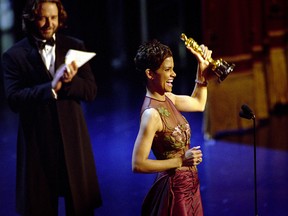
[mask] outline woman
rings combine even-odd
[[[145,199],[142,208],[142,215],[152,216],[155,215],[195,215],[199,216],[203,214],[202,204],[201,200],[197,167],[202,161],[202,153],[199,146],[190,148],[190,129],[189,124],[180,112],[204,111],[207,97],[207,68],[210,66],[208,60],[211,56],[212,52],[206,47],[201,45],[204,54],[202,56],[189,47],[187,49],[194,54],[198,61],[198,66],[195,83],[195,87],[191,96],[181,95],[176,95],[172,93],[173,81],[175,77],[173,56],[169,47],[160,43],[156,39],[140,46],[136,55],[135,60],[136,68],[146,76],[146,94],[141,111],[141,118],[139,131],[134,146],[132,160],[132,168],[133,172],[146,173],[158,173],[156,180]],[[148,159],[151,148],[156,158],[156,159]]]

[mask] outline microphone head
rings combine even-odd
[[[246,118],[244,117],[245,115],[247,119],[255,119],[255,115],[251,109],[250,109],[248,105],[244,104],[241,106],[242,112],[241,110],[241,115],[240,117]],[[239,114],[240,116],[240,113]]]

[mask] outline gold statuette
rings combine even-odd
[[[225,61],[221,59],[216,60],[216,61],[212,59],[212,57],[211,56],[208,60],[212,67],[212,70],[218,78],[219,83],[220,82],[222,81],[234,70],[235,64],[230,64]],[[194,50],[199,53],[203,56],[203,52],[201,48],[197,43],[196,41],[191,38],[187,38],[187,37],[183,32],[181,35],[181,41],[182,39],[185,43],[185,45],[190,47]]]

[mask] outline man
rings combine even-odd
[[[23,27],[28,36],[16,44],[3,54],[3,67],[5,91],[9,105],[13,111],[19,113],[19,124],[17,144],[17,182],[16,195],[17,199],[16,206],[17,210],[20,214],[32,216],[52,216],[58,214],[58,196],[64,196],[66,215],[93,215],[94,208],[101,206],[101,198],[89,134],[81,108],[80,100],[91,101],[95,99],[97,89],[94,76],[88,63],[78,68],[75,61],[68,65],[62,65],[65,61],[65,55],[69,49],[85,50],[83,42],[77,39],[59,34],[57,31],[64,26],[67,14],[60,0],[29,0],[23,12]],[[45,45],[44,42],[50,43]]]

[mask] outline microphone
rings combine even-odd
[[[255,115],[251,109],[250,109],[248,105],[244,104],[241,107],[241,111],[239,112],[239,116],[246,119],[253,119],[253,126],[254,142],[253,147],[254,145],[254,186],[255,206],[255,216],[258,216],[257,198],[257,184],[256,165],[256,134],[255,119]]]
[[[250,109],[248,105],[244,104],[241,106],[241,110],[243,110],[239,112],[239,116],[246,119],[255,119],[255,115],[251,109]]]

